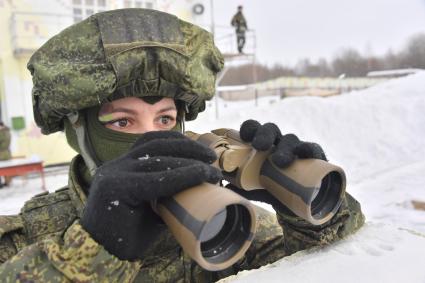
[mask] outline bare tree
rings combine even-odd
[[[425,35],[423,32],[422,34],[418,34],[410,38],[404,51],[400,54],[401,59],[401,63],[402,67],[409,68],[407,67],[414,68],[425,68]]]
[[[283,76],[305,76],[314,77],[337,76],[344,74],[347,76],[364,76],[371,71],[405,68],[421,68],[425,69],[425,33],[412,36],[408,41],[404,49],[398,53],[394,53],[391,49],[383,56],[376,56],[369,54],[365,56],[361,55],[358,51],[352,48],[341,49],[330,62],[323,58],[314,63],[308,58],[300,59],[293,68],[276,64],[272,66],[262,65],[258,64],[254,66],[250,64],[230,68],[220,85],[233,85],[253,83],[253,67],[257,74],[257,81],[264,81]]]
[[[341,50],[338,55],[333,59],[332,64],[333,71],[334,75],[338,76],[344,74],[348,76],[362,76],[366,75],[367,71],[367,62],[360,54],[357,50],[350,48]]]

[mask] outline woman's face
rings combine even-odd
[[[138,134],[142,134],[151,131],[171,130],[177,124],[177,109],[174,100],[170,98],[164,98],[153,104],[150,104],[139,98],[135,97],[127,97],[103,104],[99,112],[99,121],[106,127],[113,130],[127,133]]]

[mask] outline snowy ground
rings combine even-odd
[[[0,189],[0,215],[7,215],[19,213],[19,211],[25,201],[35,195],[43,192],[42,187],[42,182],[38,174],[32,174],[26,177],[16,177],[12,179],[12,183],[10,187]],[[45,174],[46,188],[52,192],[68,184],[67,177],[68,167],[64,166],[59,168],[45,169]]]
[[[425,211],[413,209],[412,200],[425,202],[425,72],[411,76],[392,80],[368,89],[328,98],[306,97],[284,99],[266,98],[259,100],[257,108],[253,101],[232,103],[219,101],[219,119],[215,120],[215,103],[210,103],[207,110],[196,121],[188,123],[187,129],[200,133],[221,127],[238,128],[241,122],[249,118],[265,122],[272,121],[278,124],[284,133],[294,132],[303,140],[316,141],[324,148],[331,162],[341,166],[346,170],[348,181],[347,191],[360,201],[368,223],[357,233],[344,240],[325,248],[300,252],[259,270],[243,272],[223,281],[229,282],[394,282],[425,283]],[[18,212],[22,203],[32,195],[40,192],[41,181],[37,178],[26,179],[16,178],[12,187],[0,190],[0,214],[10,214]],[[66,175],[64,169],[50,172],[47,178],[48,188],[54,190],[66,184]]]

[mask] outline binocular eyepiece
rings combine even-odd
[[[209,133],[201,135],[191,132],[186,132],[187,136],[204,144],[216,152],[218,159],[213,165],[221,169],[225,174],[225,180],[238,187],[247,191],[261,189],[265,189],[294,213],[314,225],[320,225],[330,220],[340,207],[346,184],[345,173],[341,168],[322,160],[314,159],[297,159],[287,168],[279,168],[270,160],[269,156],[273,149],[265,152],[257,151],[241,140],[237,131],[226,129],[219,129]],[[154,209],[162,218],[185,251],[203,268],[213,271],[225,269],[241,258],[249,247],[254,237],[256,224],[255,210],[252,204],[246,199],[230,190],[211,184],[205,183],[181,192],[170,198],[160,200],[153,205]]]

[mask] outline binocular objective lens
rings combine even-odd
[[[201,250],[203,258],[211,263],[221,263],[229,259],[238,252],[251,235],[251,220],[249,211],[245,206],[237,204],[227,206],[224,210],[223,210],[214,216],[212,220],[205,225],[201,233]]]
[[[227,217],[227,209],[224,209],[218,213],[204,226],[202,231],[200,235],[200,240],[201,242],[205,242],[212,239],[213,238],[222,230],[224,224]]]
[[[341,202],[342,179],[341,175],[337,172],[333,171],[326,175],[322,180],[320,188],[317,194],[311,204],[311,208],[312,216],[316,219],[321,219],[330,213],[334,212],[338,209]]]

